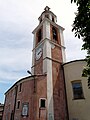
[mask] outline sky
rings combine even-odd
[[[74,37],[74,33],[72,33],[72,25],[75,17],[75,13],[77,10],[77,8],[75,4],[71,4],[70,0],[0,0],[0,102],[3,103],[4,103],[4,93],[17,81],[22,78],[26,76],[28,76],[27,70],[31,70],[32,58],[33,38],[32,31],[37,27],[38,23],[39,23],[38,18],[44,10],[45,6],[48,6],[52,9],[50,9],[57,17],[57,24],[65,28],[64,33],[64,38],[66,50],[66,58],[67,62],[70,61],[80,59],[84,59],[86,54],[86,52],[85,51],[81,51],[82,41],[83,40]]]

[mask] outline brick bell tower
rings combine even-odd
[[[62,65],[65,61],[65,50],[63,36],[63,30],[65,29],[57,24],[56,25],[57,19],[56,15],[52,12],[51,12],[49,7],[47,5],[44,10],[38,19],[39,21],[39,25],[35,28],[33,32],[34,36],[33,44],[32,57],[32,69],[31,67],[32,73],[33,75],[37,75],[40,77],[35,78],[35,88],[36,100],[35,105],[36,111],[35,116],[35,120],[67,120],[67,112],[66,105],[65,92],[64,81]],[[45,74],[46,74],[46,76],[42,76]]]

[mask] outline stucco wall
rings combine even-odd
[[[46,118],[46,108],[40,108],[39,102],[40,98],[45,98],[47,102],[46,89],[46,76],[39,76],[41,77],[37,76],[39,77],[35,77],[35,93],[34,90],[34,79],[33,77],[29,77],[21,79],[21,80],[16,82],[7,92],[5,95],[5,104],[4,109],[3,120],[10,120],[12,111],[14,111],[13,117],[14,115],[14,120],[26,120],[24,119],[29,120],[45,120]],[[28,104],[28,116],[24,117],[23,115],[22,117],[22,108],[23,104],[27,104],[26,103]],[[20,82],[22,84],[21,91],[19,91]],[[20,104],[18,109],[17,107],[18,105],[18,101],[20,101]],[[17,93],[15,92],[15,88],[17,85]],[[15,97],[16,99],[16,105],[15,102]]]
[[[67,100],[68,106],[69,116],[69,120],[90,120],[90,89],[88,89],[87,80],[85,77],[82,77],[82,71],[86,63],[84,62],[86,61],[80,60],[82,61],[77,60],[79,61],[75,61],[65,64],[64,64],[65,80],[66,86]],[[75,80],[81,80],[82,86],[84,97],[84,99],[80,99],[76,100],[73,99],[73,93],[72,86],[71,82]]]

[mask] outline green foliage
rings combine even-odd
[[[83,41],[82,49],[84,50],[87,50],[87,54],[86,59],[87,65],[85,69],[83,70],[83,74],[81,74],[85,77],[87,77],[88,81],[88,85],[90,88],[90,0],[71,0],[71,4],[72,2],[76,3],[77,7],[78,5],[77,12],[75,19],[73,23],[73,27],[72,31],[75,31],[75,38],[76,36],[80,39],[81,37]]]

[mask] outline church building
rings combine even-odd
[[[38,19],[39,20],[39,24],[32,32],[34,36],[33,42],[32,59],[32,64],[31,71],[26,71],[31,75],[17,81],[5,94],[5,102],[4,107],[3,120],[89,120],[90,118],[89,114],[90,106],[90,95],[88,95],[90,92],[88,88],[86,78],[82,78],[81,74],[83,69],[83,68],[86,64],[84,60],[77,60],[66,63],[65,52],[64,40],[63,35],[64,28],[63,27],[58,25],[57,22],[57,16],[52,12],[48,6],[46,6],[44,10]]]

